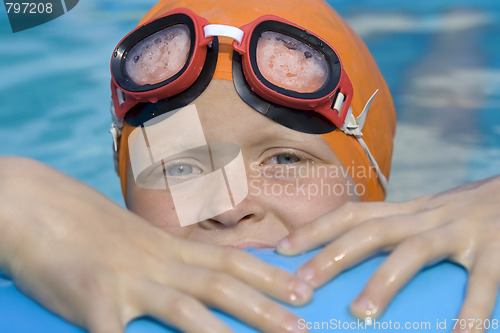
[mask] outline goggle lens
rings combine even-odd
[[[191,44],[190,29],[184,24],[177,24],[159,31],[145,38],[132,47],[128,53],[125,62],[125,70],[130,79],[138,85],[155,84],[168,79],[178,73],[185,65],[188,59]]]
[[[325,83],[329,75],[329,67],[324,55],[305,43],[284,34],[272,31],[265,31],[261,35],[257,43],[256,56],[257,65],[263,77],[271,83],[282,88],[300,93],[311,93],[320,89]]]

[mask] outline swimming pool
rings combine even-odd
[[[422,1],[418,2],[378,1],[344,1],[330,1],[362,36],[375,57],[393,93],[399,120],[389,198],[397,201],[443,190],[455,185],[497,174],[500,169],[500,46],[497,40],[500,30],[500,4],[489,1]],[[0,154],[28,156],[42,161],[96,188],[118,202],[122,203],[118,180],[114,173],[111,155],[111,139],[107,132],[109,125],[109,62],[110,52],[126,31],[130,31],[155,1],[108,1],[84,0],[70,13],[45,25],[12,35],[5,14],[0,21],[0,42],[2,46],[0,69],[2,79],[0,83],[0,138],[3,143]]]
[[[399,201],[438,191],[473,180],[495,175],[500,169],[500,44],[497,39],[500,32],[500,3],[492,1],[434,1],[404,2],[391,0],[365,1],[330,0],[332,4],[364,39],[374,56],[392,91],[398,114],[398,126],[388,200]],[[1,142],[0,155],[20,155],[35,158],[87,183],[122,204],[118,180],[114,173],[111,155],[111,139],[108,133],[109,121],[109,54],[125,32],[130,31],[155,1],[109,1],[85,0],[69,13],[49,23],[15,34],[11,31],[4,11],[0,20],[0,44],[2,48],[0,67],[0,138]]]

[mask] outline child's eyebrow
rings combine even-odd
[[[264,145],[271,142],[275,143],[292,144],[298,144],[302,146],[305,144],[313,144],[318,143],[318,140],[322,140],[320,136],[316,134],[308,134],[288,129],[284,129],[276,130],[276,128],[270,128],[263,131],[259,131],[257,136],[255,136],[255,140],[254,144],[259,145]]]
[[[165,138],[164,140],[155,142],[154,147],[156,157],[157,160],[174,155],[179,154],[198,148],[207,147],[207,142],[199,142],[196,145],[191,138],[187,137],[175,137],[173,138]]]
[[[255,137],[251,144],[252,148],[258,151],[259,157],[265,149],[272,148],[286,148],[297,149],[307,153],[315,157],[320,161],[332,163],[333,162],[339,162],[335,154],[329,147],[320,135],[316,134],[307,134],[286,129],[286,131],[277,130],[273,131],[267,130],[258,133]]]

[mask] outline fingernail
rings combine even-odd
[[[296,274],[300,279],[311,284],[314,277],[314,271],[312,268],[308,267],[302,267],[304,268],[299,268]]]
[[[378,313],[379,309],[374,303],[374,302],[364,297],[360,297],[353,301],[351,308],[355,315],[359,317],[367,318],[368,317],[372,318],[376,316]]]
[[[279,241],[277,245],[277,249],[280,251],[285,251],[290,249],[291,247],[291,243],[288,237],[285,238]]]
[[[310,298],[312,294],[312,287],[307,284],[303,282],[294,282],[292,285],[292,292],[290,296],[290,300],[293,301],[302,301]]]
[[[284,330],[284,331],[292,333],[301,333],[308,332],[307,328],[305,324],[305,320],[303,319],[296,318],[293,322],[284,323],[282,326]]]

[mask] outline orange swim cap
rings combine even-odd
[[[389,90],[374,60],[362,40],[328,4],[321,0],[275,0],[271,1],[257,0],[236,1],[218,0],[163,0],[158,3],[145,15],[140,24],[155,18],[174,8],[185,7],[208,20],[213,24],[221,24],[239,27],[248,23],[263,15],[273,14],[295,23],[321,37],[334,47],[340,57],[345,70],[351,81],[354,93],[351,105],[354,116],[358,116],[373,93],[379,90],[370,107],[363,129],[363,138],[384,175],[388,178],[390,170],[396,122],[395,111]],[[356,184],[361,184],[364,191],[361,196],[362,201],[384,200],[386,194],[367,155],[356,138],[337,129],[330,133],[322,135],[349,173]],[[220,44],[216,70],[213,78],[232,80],[232,56],[233,50],[230,43]],[[126,191],[128,151],[127,138],[133,128],[125,123],[121,135],[118,169],[124,195]]]

